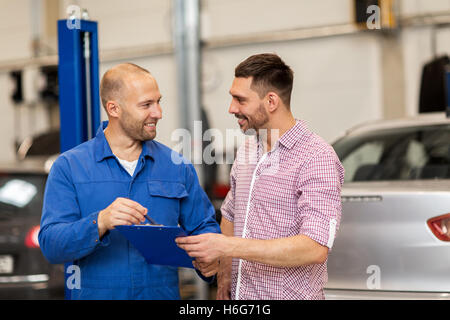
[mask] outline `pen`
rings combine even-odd
[[[152,225],[161,225],[159,224],[154,220],[147,214],[143,216],[145,217],[144,218]]]

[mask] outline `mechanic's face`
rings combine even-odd
[[[126,87],[124,96],[122,100],[122,104],[121,113],[119,119],[119,123],[126,134],[131,138],[135,140],[142,141],[151,140],[155,138],[156,134],[156,127],[158,120],[162,118],[162,110],[160,105],[161,95],[156,80],[151,76],[147,74],[138,74],[127,79]]]
[[[228,112],[235,115],[238,120],[239,127],[244,133],[250,129],[253,129],[257,131],[260,129],[264,129],[269,120],[269,115],[265,108],[264,101],[266,100],[260,98],[257,92],[251,89],[252,77],[247,78],[234,78],[230,92],[232,99]]]

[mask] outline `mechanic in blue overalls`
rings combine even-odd
[[[120,225],[140,224],[146,221],[144,216],[148,214],[155,222],[168,226],[180,226],[189,234],[220,233],[220,228],[215,219],[215,210],[200,185],[193,165],[186,161],[173,161],[181,156],[162,144],[155,141],[157,121],[163,116],[160,104],[161,95],[156,81],[149,71],[130,63],[115,66],[107,71],[101,81],[100,96],[109,120],[104,122],[94,138],[60,155],[53,165],[46,184],[39,241],[43,253],[50,262],[55,264],[72,262],[80,268],[80,288],[72,290],[72,299],[180,299],[177,267],[148,264],[143,257],[114,227]],[[218,261],[208,265],[195,264],[204,277],[209,277],[217,272]]]

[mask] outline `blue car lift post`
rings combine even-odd
[[[100,123],[99,73],[98,42],[98,27],[97,22],[78,19],[58,20],[58,46],[59,64],[58,69],[60,116],[60,152],[62,153],[88,140],[93,137]],[[65,298],[70,300],[71,290],[68,286],[68,279],[73,270],[72,263],[66,263],[64,268],[65,278]]]

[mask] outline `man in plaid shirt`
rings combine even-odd
[[[196,258],[196,264],[207,277],[216,271],[201,267],[220,258],[217,299],[324,299],[323,287],[327,280],[327,256],[332,247],[341,216],[341,202],[340,193],[344,178],[344,170],[332,147],[321,138],[307,129],[305,123],[294,118],[290,109],[290,100],[293,82],[293,71],[276,54],[258,54],[248,58],[236,67],[234,80],[230,92],[232,99],[229,112],[237,117],[241,130],[247,134],[254,133],[239,149],[230,174],[230,190],[222,206],[221,234],[206,234],[176,239],[178,245],[187,251],[189,255]]]

